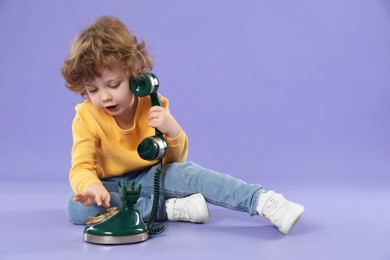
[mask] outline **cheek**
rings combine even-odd
[[[89,98],[92,103],[95,107],[99,108],[99,109],[103,107],[101,104],[100,99],[98,96],[99,95],[91,95],[93,96],[89,96]]]
[[[134,99],[134,95],[131,91],[130,88],[123,88],[121,92],[119,98],[120,96],[120,99],[124,102],[130,102]]]

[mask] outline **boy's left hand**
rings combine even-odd
[[[169,110],[159,106],[153,106],[149,111],[149,122],[148,126],[156,128],[161,132],[166,135],[170,138],[174,138],[180,133],[181,129],[181,127],[169,111]]]

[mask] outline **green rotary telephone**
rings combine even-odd
[[[100,244],[127,244],[141,242],[147,240],[150,235],[158,234],[164,231],[164,227],[159,227],[153,226],[156,218],[157,213],[160,189],[160,176],[163,169],[162,160],[166,153],[168,148],[167,143],[158,129],[155,129],[155,136],[147,137],[138,145],[137,150],[140,157],[145,160],[158,160],[160,165],[155,174],[154,179],[154,189],[152,209],[148,222],[145,224],[138,209],[135,206],[139,198],[142,188],[140,184],[136,186],[133,181],[130,185],[122,185],[118,182],[118,190],[122,205],[121,209],[115,208],[110,208],[103,212],[89,218],[86,222],[87,226],[84,230],[84,240],[91,243]],[[159,86],[159,82],[156,76],[151,73],[146,74],[141,74],[139,79],[131,78],[130,83],[131,91],[137,96],[144,97],[150,95],[152,106],[161,106],[157,91]]]

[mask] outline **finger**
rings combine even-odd
[[[99,196],[95,196],[95,201],[98,206],[101,206],[102,204],[102,198]]]
[[[79,202],[85,206],[90,206],[95,204],[95,202],[89,199],[82,201]]]
[[[91,199],[84,197],[80,198],[74,198],[74,201],[77,202],[78,202],[84,205],[85,206],[90,206],[94,204],[94,203]]]
[[[151,127],[157,128],[159,125],[159,121],[155,119],[151,119],[153,120],[149,121],[148,126]]]
[[[78,192],[76,193],[74,193],[73,197],[82,197],[84,193]]]
[[[159,118],[163,116],[164,116],[163,112],[159,111],[154,111],[148,114],[150,115],[148,116],[150,120],[151,119]]]
[[[86,195],[82,196],[84,195],[80,195],[75,197],[72,199],[76,202],[78,202],[84,205],[85,206],[89,206],[93,204],[93,202],[91,202],[90,196]]]
[[[102,202],[103,207],[108,208],[110,207],[109,201],[110,203],[110,196],[108,192],[107,195],[105,199],[103,200],[103,204]]]
[[[86,194],[84,193],[78,193],[74,194],[73,200],[76,201],[80,201],[85,200]]]
[[[165,110],[163,107],[159,106],[154,106],[149,109],[149,114],[155,112],[161,112]]]
[[[73,201],[78,201],[81,197],[81,195],[79,194],[74,194],[73,199]]]

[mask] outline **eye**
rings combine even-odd
[[[90,93],[96,93],[97,91],[97,89],[87,89],[87,92]]]
[[[108,86],[111,88],[115,88],[119,87],[120,83],[115,83],[115,84]]]

